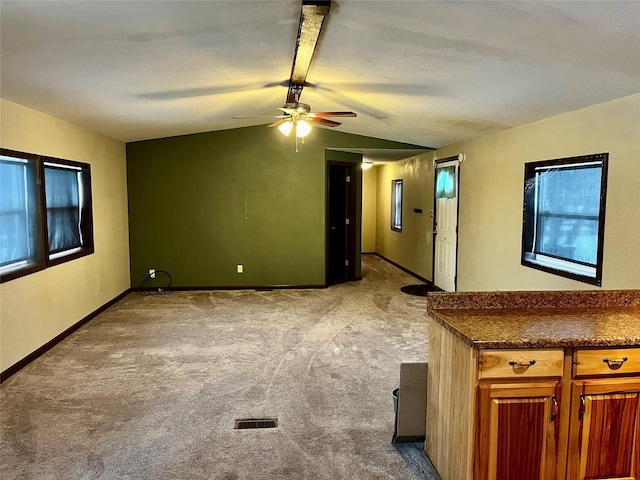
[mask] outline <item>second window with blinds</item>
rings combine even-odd
[[[403,179],[396,179],[392,181],[392,196],[391,201],[392,205],[391,214],[391,229],[395,231],[402,231],[402,208],[403,186]]]

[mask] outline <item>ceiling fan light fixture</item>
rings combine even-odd
[[[307,122],[303,120],[299,120],[296,125],[296,136],[302,138],[303,138],[311,132],[311,127]]]
[[[278,128],[285,136],[288,136],[291,131],[293,126],[293,122],[292,121],[288,121],[279,125]]]

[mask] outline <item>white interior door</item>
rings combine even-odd
[[[435,215],[435,228],[434,279],[434,285],[448,292],[456,291],[458,218],[458,178],[459,162],[455,160],[436,164]]]

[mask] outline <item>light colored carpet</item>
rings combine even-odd
[[[416,280],[377,257],[363,255],[363,280],[319,290],[231,291],[174,292],[158,297],[132,293],[1,385],[1,479],[411,479],[438,478],[418,444],[392,445],[394,418],[391,392],[398,385],[400,362],[427,362],[426,298],[403,294],[399,288]],[[234,418],[278,416],[279,428],[266,430],[234,430]]]

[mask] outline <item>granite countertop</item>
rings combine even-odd
[[[541,292],[476,292],[454,293],[430,293],[428,297],[428,310],[431,317],[473,347],[482,348],[542,348],[598,346],[603,347],[640,346],[640,290],[608,291]]]

